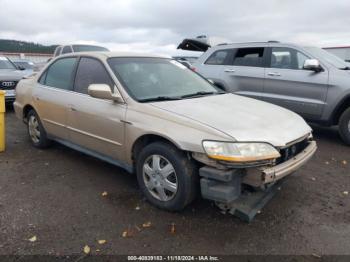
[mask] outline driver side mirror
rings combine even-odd
[[[314,71],[315,72],[319,72],[323,71],[322,66],[321,68],[320,62],[316,59],[306,59],[303,66],[303,69],[308,70]]]
[[[93,97],[95,98],[112,100],[120,103],[124,102],[120,94],[113,94],[109,85],[105,84],[90,84],[88,88],[88,94]]]

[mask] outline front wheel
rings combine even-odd
[[[182,209],[191,202],[195,198],[198,184],[198,179],[197,170],[193,162],[189,159],[187,157],[185,153],[168,144],[160,142],[156,142],[146,146],[140,153],[137,158],[136,169],[139,186],[149,202],[160,208],[172,211],[177,211]]]

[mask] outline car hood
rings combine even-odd
[[[221,95],[216,95],[197,98],[152,103],[152,105],[166,111],[189,118],[202,124],[209,126],[226,134],[238,141],[254,141],[267,142],[278,147],[283,146],[310,133],[311,129],[300,116],[288,110],[275,105],[253,99],[231,94],[225,94]]]
[[[24,77],[32,73],[25,70],[20,70],[4,69],[0,69],[0,81],[9,80],[14,81],[18,81],[22,79]]]

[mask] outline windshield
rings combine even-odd
[[[93,51],[110,51],[106,48],[98,46],[86,45],[73,45],[73,48],[74,52],[78,52]]]
[[[13,63],[12,63],[5,57],[0,57],[0,69],[16,69],[16,68]]]
[[[311,53],[313,55],[317,57],[319,57],[325,60],[332,65],[338,68],[339,69],[343,69],[347,67],[348,67],[348,65],[345,61],[329,52],[323,49],[316,47],[305,47],[305,49]]]
[[[21,67],[25,69],[32,69],[34,68],[34,64],[32,62],[18,61],[13,61],[13,62],[16,66]]]
[[[180,99],[198,96],[217,94],[222,93],[207,81],[175,60],[159,58],[109,58],[108,63],[117,77],[122,83],[132,97],[139,101],[162,100]]]

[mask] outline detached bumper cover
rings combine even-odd
[[[313,156],[317,149],[317,146],[315,141],[310,141],[308,146],[298,154],[291,159],[278,165],[268,168],[260,168],[260,169],[262,173],[262,177],[263,183],[269,183],[277,181],[294,172],[310,160],[311,157]]]

